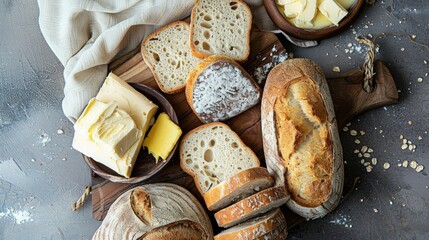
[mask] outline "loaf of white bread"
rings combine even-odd
[[[340,201],[343,187],[344,172],[342,152],[333,105],[327,82],[321,68],[311,60],[305,59],[291,59],[280,64],[271,70],[266,81],[261,107],[261,117],[263,144],[266,163],[269,171],[275,178],[277,186],[285,185],[287,190],[291,197],[287,204],[290,209],[305,218],[312,219],[324,216],[335,208]]]
[[[190,72],[185,89],[187,102],[194,112],[202,122],[206,123],[226,120],[236,116],[259,103],[262,95],[262,92],[258,85],[246,71],[237,63],[232,59],[228,57],[216,55],[212,55],[199,62],[194,69]]]
[[[142,41],[141,48],[141,53],[146,63],[151,70],[158,85],[163,92],[168,93],[176,93],[184,90],[189,73],[200,60],[191,54],[189,40],[189,24],[182,21],[178,21],[169,24],[151,34]]]
[[[193,55],[199,58],[204,58],[211,55],[220,55],[227,56],[237,61],[243,62],[247,59],[250,53],[250,35],[252,23],[252,16],[250,8],[241,0],[197,0],[192,11],[190,27],[190,47]]]
[[[203,240],[213,239],[213,230],[209,219],[204,209],[193,195],[185,189],[177,185],[168,183],[159,183],[155,184],[149,184],[134,188],[124,193],[111,205],[107,214],[101,225],[94,234],[93,240],[142,239],[180,239]]]

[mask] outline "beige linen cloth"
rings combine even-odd
[[[162,26],[174,21],[183,19],[190,15],[191,9],[196,0],[38,0],[40,13],[39,20],[41,31],[48,44],[64,66],[64,73],[65,85],[62,106],[64,113],[72,122],[76,121],[91,98],[96,95],[108,73],[108,64],[113,59],[122,55],[139,46],[143,38]],[[260,29],[277,30],[267,14],[261,0],[246,0],[252,9],[255,23],[260,23]]]

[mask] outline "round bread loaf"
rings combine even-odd
[[[100,226],[93,236],[93,240],[101,239],[105,240],[110,239],[114,240],[119,239],[138,239],[148,232],[150,236],[163,236],[169,228],[173,231],[184,235],[189,234],[195,234],[203,228],[205,239],[213,239],[213,230],[209,219],[204,209],[192,194],[185,189],[177,185],[168,183],[153,184],[143,185],[130,190],[122,194],[111,206],[105,218]],[[179,221],[188,220],[193,223]]]
[[[342,150],[337,127],[333,104],[326,79],[320,67],[312,61],[307,59],[290,59],[278,65],[269,73],[264,90],[261,108],[261,119],[265,160],[270,174],[275,177],[276,185],[285,185],[291,197],[287,204],[291,210],[307,219],[322,217],[334,209],[340,201],[343,188],[344,172]]]

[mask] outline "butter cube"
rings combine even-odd
[[[152,127],[142,145],[147,148],[149,153],[153,155],[157,162],[160,156],[164,161],[166,159],[176,144],[182,133],[182,131],[179,126],[176,125],[169,117],[166,113],[161,113],[158,117],[155,123]]]
[[[137,126],[142,132],[143,136],[144,136],[159,106],[156,105],[136,90],[123,80],[111,72],[107,77],[99,92],[96,97],[96,99],[106,103],[109,102],[114,101],[117,103],[119,108],[127,112],[134,120]]]
[[[104,103],[93,98],[90,101],[84,111],[79,118],[74,126],[75,132],[72,145],[75,149],[117,172],[119,174],[129,178],[143,140],[142,130],[138,129],[134,121],[128,113],[122,110],[117,108],[117,104],[113,102],[108,103]]]
[[[348,13],[349,12],[345,9],[339,4],[334,0],[324,0],[318,7],[319,11],[334,24],[335,24],[337,27],[339,23]]]
[[[317,11],[317,0],[301,0],[304,6],[302,12],[298,14],[298,16],[294,19],[295,21],[296,26],[304,28],[313,26],[313,20],[316,15]]]
[[[276,4],[280,5],[284,5],[299,1],[300,0],[276,0]]]
[[[285,4],[284,7],[284,13],[287,18],[294,18],[298,16],[303,10],[305,2],[300,1],[302,0],[298,0]]]

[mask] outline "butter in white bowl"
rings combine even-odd
[[[355,4],[356,0],[275,0],[280,12],[287,21],[299,28],[314,30],[326,28],[332,26],[338,26],[341,20],[345,18],[348,13],[347,9],[349,9]]]

